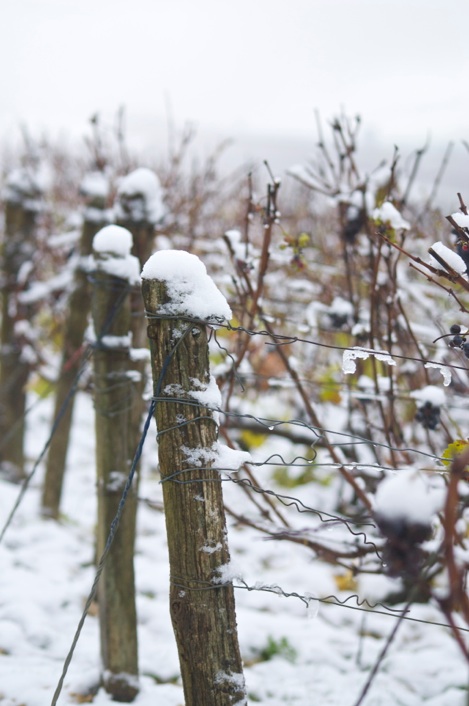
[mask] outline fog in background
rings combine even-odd
[[[66,0],[14,0],[1,8],[0,141],[12,145],[20,136],[19,125],[26,125],[33,136],[45,133],[52,139],[78,140],[89,131],[89,117],[98,112],[103,123],[111,126],[120,107],[125,106],[128,143],[142,155],[163,156],[167,150],[172,128],[190,123],[197,129],[197,148],[202,156],[227,137],[233,140],[222,161],[227,170],[248,162],[260,165],[265,158],[277,174],[296,163],[305,163],[313,153],[316,140],[315,111],[319,112],[325,124],[343,110],[348,116],[361,115],[363,123],[360,140],[366,169],[371,169],[384,158],[391,161],[395,144],[400,148],[402,166],[410,167],[412,151],[430,145],[419,176],[424,195],[429,192],[449,140],[454,141],[453,154],[439,195],[443,208],[457,208],[456,191],[461,191],[469,201],[469,153],[462,142],[469,138],[467,77],[469,73],[469,4],[459,0],[239,0],[230,3],[223,0]]]

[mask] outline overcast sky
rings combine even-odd
[[[0,138],[11,139],[22,122],[32,130],[46,129],[50,135],[86,133],[88,117],[97,112],[111,122],[119,106],[126,106],[129,137],[143,143],[160,134],[170,112],[178,125],[190,120],[205,134],[234,138],[245,152],[275,138],[279,145],[291,144],[293,162],[300,145],[315,140],[314,110],[328,120],[343,107],[348,115],[361,114],[368,137],[388,146],[404,143],[422,146],[429,135],[435,145],[469,138],[469,1],[463,0],[230,0],[3,0],[0,15]]]

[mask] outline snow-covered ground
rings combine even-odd
[[[46,706],[50,704],[94,577],[94,534],[96,518],[94,445],[94,411],[88,394],[78,393],[61,522],[39,519],[39,496],[43,471],[40,467],[0,547],[0,703],[4,706]],[[249,703],[265,706],[354,706],[395,622],[393,617],[319,603],[319,612],[292,596],[288,598],[271,592],[236,590],[239,637],[244,662]],[[156,506],[162,499],[156,472],[155,431],[153,425],[144,448],[136,554],[137,603],[139,630],[140,692],[135,702],[139,706],[183,706],[177,653],[168,610],[168,568],[164,515]],[[363,703],[369,706],[465,706],[467,702],[467,666],[447,628],[409,621],[403,622]],[[265,541],[253,528],[228,526],[232,559],[248,585],[280,585],[284,591],[325,596],[338,593],[331,567],[321,564],[303,547],[286,542]],[[100,669],[98,622],[93,610],[86,620],[58,704],[83,702],[99,681]],[[41,451],[49,430],[53,401],[49,398],[36,405],[28,418],[27,450],[31,464]],[[19,487],[0,480],[0,525],[5,521],[17,497]],[[414,605],[410,615],[418,619],[442,622],[441,614],[430,605]],[[241,503],[242,493],[233,483],[223,485],[229,503]],[[98,706],[111,700],[102,688],[92,700]]]

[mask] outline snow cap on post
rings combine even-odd
[[[139,264],[138,259],[130,254],[132,249],[133,241],[132,234],[125,228],[115,225],[104,226],[93,238],[94,265],[95,269],[121,279],[128,280],[130,284],[137,284],[139,281]]]
[[[123,178],[119,184],[115,209],[116,219],[120,221],[145,222],[155,225],[165,216],[165,210],[162,198],[162,190],[160,182],[156,174],[148,168],[140,167]]]
[[[232,316],[231,310],[225,298],[207,273],[205,266],[198,257],[185,251],[173,250],[165,250],[154,253],[147,261],[142,269],[142,279],[163,281],[166,285],[168,301],[161,305],[158,313],[171,316],[176,315],[186,315],[199,319],[213,319],[221,321],[230,320]]]
[[[39,211],[41,208],[40,199],[43,193],[45,184],[41,183],[40,175],[35,170],[21,167],[12,171],[8,176],[2,195],[5,201],[15,203],[22,204],[23,208],[30,211]]]
[[[90,221],[103,219],[103,214],[110,191],[110,186],[108,177],[104,172],[96,170],[86,173],[80,185],[79,194],[83,196],[87,207],[85,214],[85,219]]]
[[[109,180],[103,171],[92,171],[85,174],[80,185],[80,192],[83,196],[105,200],[108,198],[110,190]]]

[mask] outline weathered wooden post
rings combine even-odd
[[[94,358],[94,377],[96,420],[96,458],[98,481],[98,514],[97,547],[98,556],[102,555],[120,502],[129,471],[130,409],[132,390],[132,376],[130,372],[130,287],[139,281],[139,263],[130,253],[133,238],[127,230],[115,225],[105,227],[94,238],[93,245],[95,264],[92,304],[92,313],[96,339]],[[133,557],[137,500],[135,490],[131,487],[117,533],[110,549],[98,588],[98,596],[104,688],[116,701],[129,702],[138,694],[138,658]]]
[[[33,171],[24,168],[13,171],[7,182],[5,192],[5,235],[3,247],[3,272],[1,286],[2,300],[0,390],[0,457],[3,471],[14,480],[20,479],[24,474],[24,420],[26,400],[25,388],[31,365],[24,353],[24,347],[21,340],[29,324],[27,307],[22,305],[18,295],[22,287],[19,277],[22,266],[31,259],[35,250],[34,233],[40,203],[41,189]]]
[[[57,519],[59,515],[60,505],[75,398],[73,387],[76,383],[76,379],[82,360],[81,352],[90,309],[91,291],[88,281],[88,259],[91,253],[93,238],[98,231],[109,222],[106,204],[109,187],[105,175],[99,172],[87,174],[81,186],[81,192],[85,200],[84,217],[79,248],[79,257],[74,274],[74,282],[68,304],[68,316],[64,328],[61,367],[56,386],[54,421],[60,417],[60,421],[52,438],[47,459],[46,472],[42,496],[42,515]]]
[[[197,257],[181,251],[162,251],[153,255],[145,265],[142,274],[142,291],[147,314],[156,404],[155,414],[158,433],[158,453],[163,490],[170,563],[170,611],[178,649],[186,706],[241,706],[246,704],[243,670],[238,643],[233,585],[229,579],[229,554],[220,473],[217,469],[218,452],[216,420],[208,407],[216,405],[213,400],[218,388],[210,377],[206,326],[204,321],[232,318],[226,301],[207,274],[204,266]]]
[[[155,226],[164,218],[165,210],[162,199],[162,189],[158,178],[154,172],[149,169],[141,167],[135,170],[123,178],[119,184],[114,211],[117,224],[129,230],[133,237],[133,243],[132,254],[137,257],[142,267],[149,258],[153,251],[155,236]],[[134,363],[134,368],[140,375],[140,380],[135,383],[135,393],[132,406],[131,419],[133,447],[131,451],[132,457],[141,435],[141,428],[142,416],[146,408],[143,396],[147,380],[146,374],[148,359],[141,355]],[[145,319],[142,315],[142,302],[140,293],[136,289],[131,295],[131,303],[132,317],[131,322],[132,342],[134,350],[141,351],[148,348]]]

